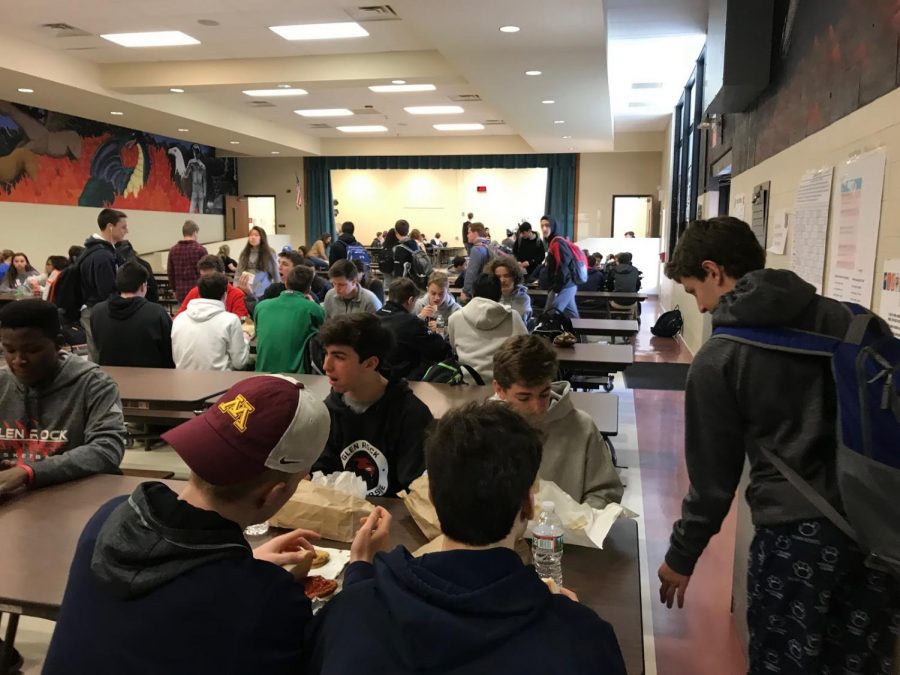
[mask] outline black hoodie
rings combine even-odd
[[[164,308],[141,297],[124,298],[116,296],[95,305],[91,317],[91,322],[94,339],[98,352],[100,365],[163,368],[174,368],[171,341],[172,319]]]
[[[412,314],[401,305],[390,300],[376,314],[381,320],[382,324],[394,334],[395,346],[390,356],[391,377],[395,379],[403,378],[420,379],[428,366],[451,357],[452,349],[448,342],[440,335],[429,330],[424,322],[417,316]]]
[[[331,429],[326,448],[313,467],[313,471],[321,471],[326,474],[345,470],[354,472],[364,479],[372,496],[395,496],[398,491],[406,489],[425,470],[423,448],[426,429],[433,420],[430,410],[410,389],[405,380],[391,380],[382,397],[359,415],[345,404],[344,396],[332,391],[325,401],[331,415]]]
[[[718,532],[732,502],[747,457],[750,465],[750,482],[746,494],[755,526],[781,524],[822,516],[761,454],[761,447],[774,452],[840,510],[841,506],[835,475],[837,401],[830,361],[821,357],[800,356],[739,343],[723,338],[714,338],[706,342],[695,357],[687,378],[685,417],[685,455],[691,485],[682,505],[682,517],[674,526],[666,562],[676,572],[688,575],[711,537]],[[712,315],[713,326],[789,327],[843,338],[850,321],[850,312],[840,302],[817,295],[814,288],[791,271],[766,269],[749,273],[740,279],[733,291],[722,296]]]
[[[331,246],[329,256],[329,265],[333,265],[336,261],[347,258],[347,247],[359,243],[353,234],[342,233]]]
[[[43,671],[45,675],[81,673],[155,675],[163,672],[218,675],[257,673],[294,675],[300,671],[303,628],[311,617],[311,609],[302,587],[281,567],[255,558],[239,526],[214,512],[201,510],[181,501],[166,485],[151,482],[140,485],[130,497],[119,497],[108,502],[90,519],[79,541],[69,575],[67,587]]]
[[[435,553],[416,559],[400,546],[389,553],[377,553],[374,563],[356,562],[345,573],[344,590],[318,614],[307,636],[305,652],[310,655],[307,672],[331,675],[379,673],[394,675],[429,673],[455,675],[487,673],[609,675],[624,675],[625,667],[613,629],[588,608],[560,595],[552,595],[531,566],[525,566],[515,552],[502,548],[474,551],[464,550]]]
[[[83,301],[88,307],[92,307],[99,302],[106,300],[116,291],[115,279],[117,268],[117,255],[114,246],[106,240],[98,236],[87,237],[84,245],[85,249],[80,255],[77,262],[80,279]]]
[[[529,265],[526,271],[529,275],[543,262],[546,256],[546,248],[543,240],[538,236],[533,239],[527,239],[524,235],[520,234],[517,238],[512,248],[514,257],[520,262],[528,262]]]

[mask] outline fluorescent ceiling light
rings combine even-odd
[[[370,34],[356,22],[338,22],[334,23],[303,24],[279,26],[269,26],[270,30],[287,40],[321,40],[366,37]]]
[[[270,154],[276,155],[280,154],[280,151],[271,151]]]
[[[380,125],[359,125],[357,126],[339,126],[335,129],[344,133],[359,133],[382,132],[387,132],[387,127]]]
[[[405,80],[401,80],[397,79],[399,80],[392,80],[392,84],[397,85],[401,85],[406,84],[406,81]]]
[[[555,102],[555,100],[547,99],[545,100],[541,100],[542,104],[554,104]]]
[[[565,135],[561,137],[563,138],[561,139],[570,139],[571,137],[571,135]]]
[[[190,130],[187,128],[178,128],[177,131],[180,132],[185,133],[183,132],[187,132]]]
[[[18,88],[17,91],[21,93],[28,93],[26,94],[34,93],[34,90],[30,88]]]
[[[499,28],[500,32],[509,33],[516,33],[520,31],[520,29],[518,26],[510,25],[506,25]]]
[[[287,89],[289,89],[293,86],[289,84],[280,84],[279,83],[278,88]]]
[[[110,114],[116,116],[120,116],[124,115],[124,112],[118,111],[110,111]]]
[[[377,93],[389,93],[412,92],[436,91],[435,85],[431,84],[404,84],[402,85],[377,85],[368,87],[370,91]]]
[[[433,128],[439,131],[475,131],[482,130],[485,128],[483,124],[479,123],[447,123],[445,124],[434,124]]]
[[[407,113],[417,115],[457,114],[463,113],[464,109],[459,106],[447,105],[449,106],[417,106],[405,107],[404,109]]]
[[[528,76],[540,76],[542,73],[542,71],[536,70],[529,70],[524,73]]]
[[[338,117],[351,116],[354,114],[351,110],[343,108],[336,108],[334,109],[317,109],[295,110],[293,112],[298,115],[305,117]]]
[[[169,91],[173,93],[179,93],[177,94],[184,93],[185,93],[185,90],[181,88],[170,88]]]
[[[294,89],[278,88],[274,89],[243,90],[243,93],[248,96],[257,98],[266,97],[286,97],[301,96],[309,94],[306,90],[298,88]]]
[[[200,41],[180,31],[159,31],[155,32],[120,33],[114,34],[101,34],[102,38],[125,47],[134,48],[197,45]]]
[[[240,141],[232,140],[228,142],[231,144],[234,145],[240,144]]]
[[[566,122],[563,120],[556,120],[555,119],[554,124],[558,125],[563,124]]]

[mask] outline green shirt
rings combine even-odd
[[[325,313],[321,306],[309,300],[300,292],[284,291],[276,298],[262,301],[257,305],[254,315],[257,343],[257,352],[256,371],[272,373],[303,373],[303,358],[307,340],[316,333],[325,320]]]

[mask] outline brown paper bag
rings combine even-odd
[[[296,492],[284,506],[269,522],[272,527],[293,529],[299,527],[311,529],[319,533],[325,539],[351,543],[360,526],[360,520],[370,514],[374,508],[368,501],[339,491],[304,480],[300,484]]]
[[[429,490],[429,480],[426,472],[411,483],[408,491],[399,493],[398,496],[402,499],[410,514],[425,536],[430,541],[441,535],[441,529],[439,520],[431,500]]]

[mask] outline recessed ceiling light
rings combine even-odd
[[[232,140],[228,142],[233,145],[237,145],[240,144],[240,141]]]
[[[24,88],[18,88],[17,91],[21,93],[28,93],[26,94],[34,93],[34,90],[30,88],[26,88],[22,87]]]
[[[433,128],[440,131],[473,131],[482,130],[485,128],[483,124],[479,123],[448,123],[446,124],[434,124]]]
[[[317,109],[295,110],[293,112],[298,115],[305,117],[336,117],[351,116],[354,114],[351,110],[343,108],[337,109]]]
[[[285,89],[289,89],[293,86],[289,84],[280,84],[279,83],[278,88]]]
[[[516,33],[520,31],[520,29],[518,26],[510,25],[506,25],[499,28],[500,32],[507,33]]]
[[[563,138],[561,139],[571,139],[571,135],[565,135],[561,137]]]
[[[406,81],[405,80],[401,80],[397,79],[399,80],[392,80],[392,84],[397,85],[402,85],[406,84]]]
[[[274,89],[243,90],[243,94],[252,97],[260,98],[269,97],[284,97],[301,96],[309,94],[306,90],[298,88],[291,88],[287,89],[283,88],[278,88]]]
[[[211,27],[221,25],[218,21],[207,19],[200,19],[196,22],[201,25]]]
[[[201,42],[180,31],[158,31],[154,32],[119,33],[115,34],[101,34],[102,38],[125,47],[134,48],[197,45]]]
[[[185,93],[185,90],[181,88],[170,88],[169,91],[173,93],[179,93],[177,94],[184,93]]]
[[[436,91],[435,85],[431,84],[409,84],[397,85],[393,84],[391,85],[377,85],[368,87],[370,91],[377,93],[389,93],[412,92]]]
[[[539,70],[529,70],[524,73],[528,76],[540,76],[543,72]]]
[[[415,115],[450,114],[456,114],[463,113],[464,109],[459,106],[412,106],[403,108],[407,113]]]
[[[558,125],[563,124],[566,122],[563,120],[556,120],[555,119],[554,124]]]
[[[337,22],[333,23],[303,24],[279,26],[269,26],[270,30],[287,40],[317,40],[365,37],[370,34],[356,22]]]
[[[335,129],[344,133],[365,133],[384,132],[388,131],[387,127],[380,125],[358,125],[356,126],[339,126]]]
[[[280,151],[271,151],[270,154],[276,155],[280,154]]]
[[[189,132],[189,129],[187,128],[178,128],[177,131],[180,132],[184,133],[185,132]]]
[[[110,111],[110,114],[116,116],[120,116],[124,115],[124,112],[118,111]]]
[[[554,104],[555,102],[555,100],[549,99],[541,100],[542,104]]]

